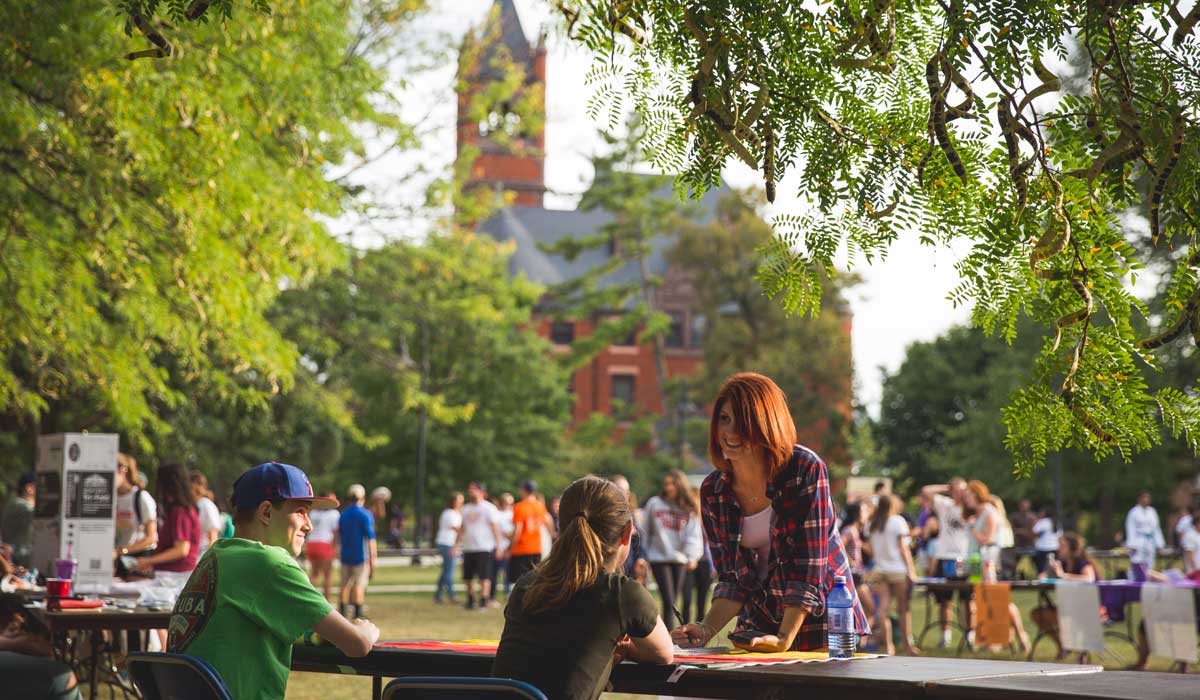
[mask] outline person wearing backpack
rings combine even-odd
[[[116,503],[116,533],[114,558],[125,556],[136,556],[152,553],[156,546],[158,538],[157,525],[157,503],[149,492],[138,485],[138,471],[136,459],[124,453],[119,453],[116,483],[117,492]]]

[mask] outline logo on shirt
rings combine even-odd
[[[173,652],[184,652],[203,630],[211,616],[216,600],[217,580],[216,553],[201,559],[178,598],[169,622],[168,649]]]
[[[690,514],[686,513],[682,513],[672,510],[659,510],[654,513],[655,518],[662,528],[670,530],[679,531],[684,530],[690,519]]]

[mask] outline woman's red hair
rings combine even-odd
[[[727,404],[732,414],[735,431],[741,439],[760,451],[768,470],[768,478],[775,478],[791,457],[797,437],[795,425],[790,413],[784,393],[771,379],[761,374],[747,372],[736,374],[727,379],[718,393],[713,409],[710,426],[709,451],[710,462],[720,471],[729,471],[732,465],[725,458],[717,436],[721,409]]]

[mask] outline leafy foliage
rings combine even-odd
[[[554,365],[549,344],[525,328],[541,289],[520,279],[508,280],[507,263],[511,250],[487,237],[464,233],[437,234],[420,245],[396,241],[376,250],[356,253],[345,267],[303,289],[283,293],[274,313],[278,325],[303,353],[305,377],[324,392],[340,398],[351,419],[332,426],[344,446],[335,470],[323,480],[339,486],[347,479],[387,483],[400,493],[411,493],[414,485],[419,408],[424,407],[429,415],[428,439],[429,487],[435,495],[461,487],[471,479],[484,479],[512,487],[522,478],[553,472],[563,460],[562,442],[570,401],[564,374]]]
[[[0,64],[7,78],[0,86],[0,218],[0,285],[7,300],[0,312],[0,432],[27,447],[39,432],[88,429],[120,431],[125,446],[144,456],[186,444],[167,437],[181,429],[192,436],[200,404],[225,417],[262,410],[276,397],[294,387],[298,354],[264,316],[283,286],[299,287],[341,263],[344,254],[323,223],[344,211],[347,190],[327,177],[326,168],[363,149],[355,125],[392,133],[404,143],[409,133],[383,92],[385,73],[373,63],[375,50],[391,50],[390,32],[410,18],[410,12],[383,18],[370,13],[380,2],[272,2],[273,15],[247,14],[238,24],[196,26],[180,36],[170,60],[128,62],[119,58],[124,41],[109,10],[95,2],[6,3],[0,11]],[[6,468],[28,469],[27,451],[6,451]],[[350,19],[365,14],[374,18],[358,26]],[[415,13],[422,5],[415,1],[402,5]]]
[[[1005,413],[1009,447],[1022,473],[1041,464],[1048,453],[1070,447],[1128,458],[1157,444],[1165,406],[1178,406],[1171,396],[1156,401],[1143,376],[1160,368],[1161,348],[1190,328],[1200,331],[1194,257],[1179,256],[1164,315],[1149,318],[1164,330],[1146,338],[1136,331],[1150,312],[1132,295],[1132,279],[1142,267],[1139,240],[1160,247],[1191,248],[1200,218],[1200,142],[1196,108],[1200,101],[1199,11],[1163,1],[1132,3],[890,0],[823,3],[555,0],[570,36],[595,54],[593,111],[600,119],[631,104],[646,121],[647,151],[662,170],[680,172],[680,187],[698,192],[716,185],[724,163],[733,157],[762,172],[768,200],[786,173],[798,170],[799,196],[813,206],[813,213],[779,220],[780,239],[764,248],[760,279],[792,311],[816,312],[821,288],[818,276],[845,246],[868,260],[883,255],[897,235],[914,236],[931,245],[966,239],[974,250],[960,265],[956,302],[974,305],[973,322],[1012,341],[1022,313],[1028,313],[1053,335],[1031,363],[1028,382]],[[1199,427],[1190,411],[1173,410],[1166,419],[1190,435]],[[1176,390],[1194,394],[1193,377]]]
[[[693,401],[702,404],[712,400],[724,379],[738,371],[756,371],[772,377],[785,392],[802,441],[833,465],[849,466],[848,436],[852,374],[848,313],[840,290],[854,281],[845,275],[834,282],[822,278],[829,301],[818,315],[799,317],[787,314],[754,277],[755,251],[772,241],[771,227],[756,212],[754,193],[730,193],[721,199],[714,217],[706,224],[693,223],[685,226],[669,258],[690,274],[707,324],[704,339],[704,375],[690,386]],[[707,450],[706,438],[700,451]]]
[[[1016,403],[1045,400],[1052,409],[1062,405],[1051,397],[1026,397],[1027,368],[1041,350],[1043,341],[1036,323],[1024,316],[1019,320],[1017,339],[1011,345],[976,328],[956,327],[930,342],[912,343],[900,368],[885,377],[879,419],[869,426],[881,454],[877,465],[896,478],[898,492],[911,493],[924,484],[942,483],[954,476],[982,479],[1012,507],[1014,500],[1025,497],[1050,506],[1054,475],[1045,469],[1016,478],[1019,470],[1008,449],[1002,413]],[[1063,474],[1064,516],[1069,527],[1083,528],[1091,541],[1108,544],[1120,526],[1119,516],[1129,507],[1133,494],[1142,489],[1153,490],[1157,501],[1178,483],[1194,476],[1191,436],[1171,435],[1173,414],[1196,410],[1191,398],[1165,384],[1173,373],[1196,376],[1196,355],[1185,358],[1170,358],[1164,375],[1151,375],[1147,392],[1160,398],[1166,422],[1162,443],[1138,455],[1133,469],[1115,454],[1098,462],[1093,455],[1073,449],[1059,453]],[[1069,425],[1070,415],[1064,408],[1059,415],[1040,415],[1032,425],[1029,441],[1054,439],[1044,435]],[[1174,420],[1176,426],[1186,425],[1191,415]]]
[[[670,186],[670,177],[636,172],[635,168],[642,162],[641,141],[645,135],[639,122],[633,121],[624,135],[601,134],[609,151],[593,158],[594,180],[579,202],[581,211],[606,211],[613,216],[590,236],[564,237],[553,243],[540,246],[542,250],[572,262],[591,251],[603,251],[604,261],[574,278],[549,287],[544,300],[545,307],[559,318],[599,318],[592,334],[577,339],[562,360],[573,369],[587,363],[606,348],[633,335],[640,335],[640,341],[655,343],[660,386],[664,379],[662,369],[662,336],[670,327],[670,317],[655,308],[654,297],[663,280],[648,269],[648,259],[654,249],[654,238],[672,235],[693,211],[661,193]]]

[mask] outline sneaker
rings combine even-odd
[[[468,610],[472,610],[475,606],[475,602],[473,596],[468,596],[464,607]]]
[[[939,648],[946,648],[950,646],[951,642],[951,634],[950,630],[943,630],[941,640],[939,644]]]

